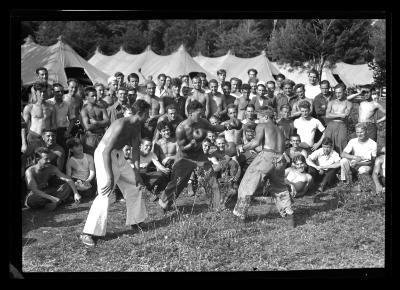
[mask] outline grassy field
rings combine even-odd
[[[125,221],[125,203],[111,203],[106,238],[98,240],[97,246],[93,248],[86,247],[80,242],[79,237],[85,222],[91,201],[82,202],[77,208],[67,204],[50,213],[36,210],[22,210],[23,264],[23,272],[136,272],[225,271],[263,271],[366,268],[383,268],[385,260],[385,196],[376,196],[374,190],[366,193],[353,192],[351,188],[338,186],[329,190],[319,203],[313,203],[310,196],[295,199],[294,210],[297,217],[297,228],[291,229],[279,215],[272,200],[268,197],[253,201],[248,222],[242,223],[235,219],[231,211],[214,212],[207,207],[209,199],[203,194],[197,197],[189,197],[184,193],[177,199],[177,209],[164,216],[157,211],[155,204],[146,199],[146,206],[149,214],[147,231],[135,231],[124,225]],[[379,147],[384,143],[385,132],[384,127],[379,130]],[[233,201],[228,207],[234,207]]]

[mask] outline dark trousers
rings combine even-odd
[[[167,185],[169,181],[169,173],[168,175],[163,173],[164,172],[157,171],[153,171],[147,172],[146,169],[140,169],[140,174],[147,189],[157,195],[161,192],[160,191],[164,190]]]
[[[212,168],[211,162],[207,161],[196,161],[184,158],[175,161],[173,168],[172,167],[171,179],[166,187],[164,192],[161,194],[160,198],[163,203],[172,203],[173,199],[178,197],[182,191],[187,185],[191,175],[193,171],[197,168],[200,170],[203,170],[209,174],[208,181],[212,191],[213,196],[212,199],[212,203],[213,207],[217,207],[221,200],[220,192],[218,183],[214,172]]]
[[[56,187],[49,187],[45,189],[41,190],[44,192],[50,195],[54,196],[58,198],[63,202],[65,202],[68,198],[71,195],[72,191],[71,187],[66,183],[64,183]],[[39,208],[43,207],[48,203],[50,203],[50,200],[44,198],[30,191],[27,196],[26,199],[26,205],[27,205],[31,208]]]
[[[308,166],[308,170],[309,172],[312,176],[314,181],[317,182],[321,181],[321,185],[326,186],[332,186],[335,181],[337,172],[338,173],[339,168],[331,168],[325,171],[323,175],[320,175],[318,171],[314,167],[310,166]]]
[[[376,142],[377,140],[377,129],[378,131],[376,123],[368,122],[366,123],[367,127],[367,133],[368,137]]]

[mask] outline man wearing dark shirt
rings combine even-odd
[[[176,113],[182,117],[186,116],[185,115],[185,109],[186,97],[180,95],[181,86],[182,82],[179,78],[173,78],[171,81],[171,91],[172,95],[170,96],[163,97],[164,103],[166,109],[169,105],[174,104],[176,108]]]
[[[125,111],[127,107],[127,92],[125,88],[121,87],[120,87],[117,94],[118,100],[111,106],[107,108],[107,112],[109,116],[110,122],[111,123],[120,118],[122,118]]]
[[[330,84],[328,80],[322,80],[320,84],[321,93],[316,96],[313,102],[313,110],[312,115],[319,120],[320,120],[323,125],[326,126],[326,112],[327,106],[329,101],[335,98],[335,97],[330,90]]]

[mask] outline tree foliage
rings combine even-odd
[[[373,48],[373,52],[374,60],[369,63],[369,67],[374,71],[374,81],[375,85],[379,87],[386,86],[386,21],[383,19],[379,19],[373,24],[372,28],[370,40],[370,44]]]
[[[307,62],[309,67],[313,67],[321,73],[322,69],[325,65],[333,64],[340,60],[349,63],[365,61],[371,58],[369,40],[370,20],[364,19],[306,19],[302,20],[298,19],[291,19],[286,21],[285,25],[273,31],[269,45],[269,54],[274,61],[290,63],[293,66],[303,66]]]

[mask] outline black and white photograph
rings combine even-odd
[[[391,186],[386,187],[386,146],[390,157],[391,138],[386,145],[386,128],[390,130],[391,84],[391,65],[387,65],[386,45],[391,56],[391,13],[383,11],[354,14],[271,12],[253,14],[248,12],[218,15],[218,13],[149,13],[145,11],[124,11],[118,19],[110,12],[39,11],[10,10],[15,45],[11,81],[15,84],[12,95],[14,106],[20,108],[21,126],[15,125],[10,129],[16,137],[13,177],[16,181],[12,214],[19,217],[9,225],[16,236],[9,239],[10,278],[50,277],[56,273],[136,273],[183,272],[198,273],[221,272],[229,273],[266,272],[264,278],[278,274],[317,275],[315,270],[344,271],[355,270],[358,275],[384,276],[391,260],[388,221]]]

